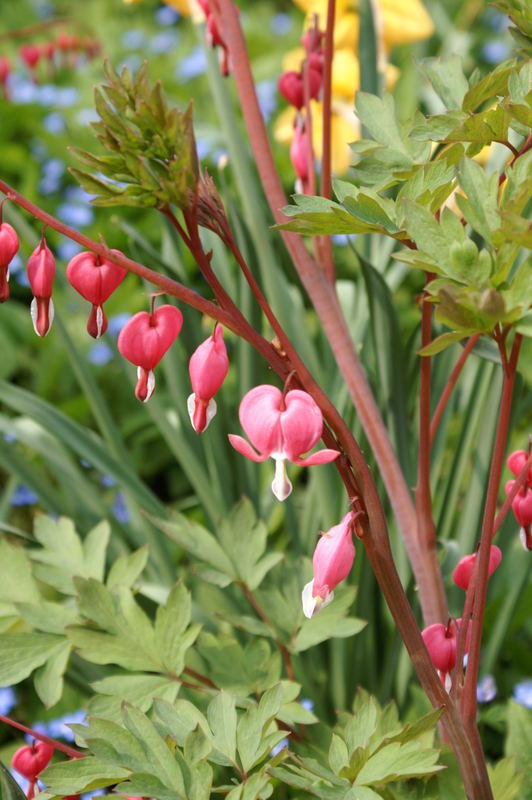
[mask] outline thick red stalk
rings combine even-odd
[[[433,443],[437,430],[449,399],[469,354],[480,337],[480,334],[476,334],[470,337],[450,375],[439,400],[433,415],[430,425],[430,438],[431,444]]]
[[[431,447],[430,424],[431,380],[431,358],[425,355],[421,358],[420,369],[418,467],[415,500],[418,539],[419,545],[425,552],[426,560],[434,581],[434,593],[439,609],[439,618],[441,622],[448,617],[448,606],[439,565],[436,544],[436,531],[433,517],[430,480],[430,459]],[[428,301],[425,293],[422,305],[422,347],[428,346],[432,337],[432,304]],[[426,285],[430,283],[435,275],[427,272]]]
[[[330,199],[332,195],[331,176],[331,125],[332,103],[332,65],[334,54],[334,33],[336,0],[328,0],[323,71],[322,145],[321,182],[321,196]],[[321,244],[322,262],[328,282],[334,285],[335,277],[335,269],[331,236],[321,236]]]
[[[0,722],[3,722],[34,737],[34,738],[44,742],[50,745],[55,749],[64,753],[73,759],[85,757],[87,754],[74,749],[63,743],[57,740],[40,733],[4,715],[0,715]]]
[[[281,234],[305,289],[317,312],[340,370],[344,378],[375,456],[406,546],[418,587],[421,606],[426,624],[441,621],[438,594],[434,592],[433,577],[417,541],[415,511],[410,493],[356,350],[351,340],[345,319],[333,288],[308,251],[300,236],[282,231]],[[234,67],[234,76],[259,175],[274,218],[279,224],[286,221],[281,209],[287,202],[276,169],[256,94],[242,30],[231,0],[219,0],[224,31],[224,40],[228,42]]]
[[[504,343],[501,336],[499,344],[503,360],[504,376],[498,423],[492,457],[483,521],[480,546],[477,556],[478,563],[473,612],[471,637],[462,703],[462,713],[467,730],[471,732],[476,729],[477,687],[483,622],[488,579],[490,550],[499,488],[504,460],[505,450],[517,364],[522,338],[521,334],[516,334],[509,361],[507,360]]]

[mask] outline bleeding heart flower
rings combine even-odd
[[[41,337],[46,336],[52,325],[54,314],[54,305],[51,297],[55,268],[55,261],[53,255],[47,245],[43,234],[40,244],[33,252],[28,261],[27,271],[30,284],[34,296],[30,308],[31,316],[35,332]]]
[[[429,626],[422,631],[422,637],[435,668],[445,675],[453,670],[456,664],[457,631],[459,630],[461,623],[461,619],[454,620],[449,620],[447,626],[440,623],[433,624]],[[465,653],[468,650],[470,638],[470,622],[467,634]]]
[[[40,48],[36,45],[29,44],[27,45],[22,45],[19,49],[19,54],[21,59],[26,65],[29,69],[34,70],[41,56]]]
[[[188,412],[194,429],[198,434],[205,430],[216,413],[217,408],[214,396],[220,389],[227,374],[229,366],[229,362],[225,345],[223,339],[223,328],[217,324],[212,335],[198,347],[190,358],[189,371],[193,392],[188,398],[187,403]]]
[[[525,466],[529,456],[527,452],[523,450],[515,451],[510,454],[507,460],[507,466],[513,473],[517,477],[521,471]],[[527,485],[532,488],[532,466],[527,473]]]
[[[7,223],[2,223],[0,214],[0,302],[5,302],[9,297],[9,288],[8,284],[9,278],[9,264],[19,249],[19,241],[17,233],[12,226]]]
[[[301,130],[300,126],[296,124],[294,128],[294,134],[290,149],[290,158],[295,171],[298,178],[304,185],[308,178],[309,167],[308,160],[308,137],[307,133]]]
[[[304,78],[302,72],[297,72],[292,70],[284,73],[279,77],[278,84],[279,91],[289,103],[299,110],[305,105],[304,88]],[[308,75],[309,77],[309,98],[315,100],[319,98],[322,84],[322,73],[318,66],[318,62],[315,58],[309,65]]]
[[[303,459],[301,455],[311,449],[321,437],[323,428],[323,419],[320,409],[309,394],[300,390],[292,390],[283,395],[278,388],[268,385],[260,385],[249,391],[242,399],[239,410],[239,419],[251,443],[259,452],[257,453],[243,437],[230,434],[229,439],[234,449],[255,462],[264,462],[269,456],[275,460],[276,466],[272,490],[277,499],[281,501],[287,498],[292,490],[292,486],[286,475],[285,460],[305,466],[328,463],[338,457],[339,452],[331,449],[323,449]]]
[[[20,748],[14,753],[11,763],[14,769],[30,781],[34,782],[39,774],[45,769],[52,757],[54,750],[53,746],[45,742],[40,741],[34,741],[32,745],[27,745]]]
[[[83,298],[92,303],[92,307],[87,326],[88,333],[94,338],[99,338],[107,329],[108,322],[103,309],[103,304],[126,277],[128,271],[91,252],[81,252],[72,258],[67,266],[66,275],[69,282]],[[114,255],[123,255],[119,250],[110,250]]]
[[[456,585],[467,591],[477,553],[465,556],[460,560],[453,573],[453,580]],[[492,545],[490,551],[488,577],[490,577],[500,564],[502,557],[502,553],[499,547]]]
[[[178,336],[182,326],[182,314],[175,306],[163,305],[150,312],[140,312],[134,315],[125,325],[120,332],[117,343],[119,351],[126,359],[138,367],[138,381],[135,392],[137,399],[142,402],[147,402],[155,390],[155,379],[153,370],[162,358]]]
[[[528,526],[532,525],[532,490],[525,487],[519,491],[512,501],[512,507],[515,516],[519,524],[525,528]],[[508,481],[505,488],[506,494],[510,494],[511,491],[516,481]]]
[[[333,600],[335,586],[346,578],[352,567],[355,555],[355,548],[352,537],[352,512],[348,512],[340,523],[321,535],[314,552],[313,559],[314,579],[305,585],[302,594],[303,611],[306,617],[310,618],[321,610]]]

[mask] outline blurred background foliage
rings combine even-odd
[[[151,553],[145,579],[153,586],[168,587],[182,574],[193,591],[196,580],[186,553],[149,523],[142,510],[160,517],[172,508],[211,528],[245,494],[270,532],[269,548],[301,558],[312,554],[318,529],[327,529],[345,514],[346,499],[332,465],[293,473],[295,490],[288,503],[278,505],[269,491],[270,469],[239,458],[228,445],[227,432],[239,432],[237,405],[247,389],[272,377],[248,346],[225,334],[232,366],[218,400],[219,415],[201,439],[193,432],[187,416],[188,356],[213,328],[211,323],[185,307],[182,335],[158,369],[157,393],[146,407],[134,400],[134,369],[117,354],[116,338],[128,315],[146,307],[147,287],[130,275],[106,305],[110,330],[96,343],[85,332],[89,307],[66,282],[63,268],[79,248],[50,230],[46,234],[57,260],[54,300],[58,317],[45,341],[34,336],[29,315],[30,292],[23,267],[42,232],[33,220],[7,203],[4,218],[18,230],[22,245],[11,271],[11,300],[0,309],[0,528],[13,540],[30,537],[35,512],[71,517],[82,535],[104,517],[112,526],[110,553],[115,557],[148,541]],[[329,351],[269,217],[246,140],[233,82],[220,78],[216,55],[204,47],[202,31],[171,8],[154,0],[129,5],[107,0],[23,0],[1,3],[0,52],[12,62],[8,100],[0,101],[0,176],[64,222],[150,266],[210,296],[196,268],[163,218],[152,211],[95,209],[68,173],[70,145],[93,151],[93,87],[103,81],[102,56],[135,71],[147,58],[152,79],[161,79],[169,99],[183,108],[193,98],[199,161],[211,172],[223,197],[241,247],[308,365],[352,426],[371,464],[371,455]],[[340,299],[409,482],[415,481],[417,374],[420,314],[415,300],[422,289],[421,278],[393,259],[392,243],[372,237],[334,237]],[[433,495],[442,562],[453,614],[461,609],[461,591],[451,587],[451,573],[460,556],[473,550],[477,541],[501,383],[500,370],[488,348],[479,346],[466,365],[435,440],[432,465]],[[393,696],[404,713],[424,711],[423,698],[413,685],[412,670],[360,546],[349,583],[359,587],[351,612],[369,623],[356,638],[330,640],[301,655],[296,671],[305,697],[320,692],[319,716],[333,722],[336,710],[349,707],[359,684],[383,701]],[[489,587],[482,676],[493,676],[494,691],[486,689],[481,722],[488,755],[496,759],[504,750],[506,700],[513,695],[523,705],[532,706],[529,657],[532,632],[526,558],[518,541],[515,520],[509,515],[497,539],[505,556]],[[511,55],[507,18],[479,0],[434,0],[425,4],[436,30],[430,40],[394,47],[389,59],[399,70],[394,92],[401,115],[408,117],[418,106],[427,113],[438,111],[440,102],[416,66],[420,57],[460,55],[469,74],[475,66],[485,71]],[[250,0],[240,4],[259,97],[287,194],[293,191],[294,179],[286,145],[273,139],[274,122],[286,107],[275,86],[287,53],[299,45],[304,17],[293,3]],[[17,55],[21,43],[43,44],[63,32],[100,41],[100,54],[91,59],[66,53],[53,76],[44,61],[37,66],[37,83]],[[17,688],[19,717],[29,723],[51,720],[85,705],[90,677],[68,671],[65,695],[58,706],[46,711],[28,683]],[[532,360],[529,339],[522,352],[514,404],[510,448],[525,448],[532,419]],[[213,249],[216,271],[251,320],[268,333],[247,288],[220,243],[205,231],[205,244]],[[461,349],[456,345],[434,359],[433,384],[436,401]],[[407,559],[390,514],[392,542],[401,576],[416,607]],[[496,146],[482,156],[491,171],[501,169],[507,154]],[[211,619],[206,627],[241,635],[229,622]],[[64,26],[45,27],[55,17],[65,17]],[[192,615],[204,620],[200,597]],[[15,39],[12,34],[29,26],[33,32]],[[1,727],[0,741],[7,742],[11,733]]]

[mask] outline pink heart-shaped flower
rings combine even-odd
[[[67,278],[70,283],[82,297],[94,305],[98,306],[103,304],[117,288],[127,275],[128,271],[91,252],[81,252],[72,258],[67,266],[66,273]],[[119,250],[110,250],[114,255],[123,255]]]
[[[14,769],[30,781],[35,781],[38,775],[45,769],[52,757],[54,750],[53,746],[43,741],[37,741],[32,745],[27,745],[20,748],[16,751],[12,758],[11,764]]]

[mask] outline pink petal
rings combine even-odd
[[[517,477],[518,475],[525,465],[528,458],[527,453],[523,450],[519,450],[511,453],[507,459],[507,466],[513,473]]]
[[[225,345],[223,339],[223,330],[221,326],[217,325],[212,335],[198,347],[190,358],[189,371],[192,387],[195,395],[202,400],[208,401],[218,392],[228,372],[229,362]]]
[[[334,589],[338,583],[345,579],[351,570],[356,551],[352,540],[351,523],[352,513],[348,512],[341,522],[323,534],[317,543],[313,557],[314,579],[312,594],[316,596],[326,597],[328,593]]]
[[[157,365],[179,334],[182,324],[182,314],[175,306],[165,305],[156,308],[152,316],[146,312],[140,312],[134,315],[125,325],[120,332],[118,339],[118,348],[123,357],[132,363],[149,371]]]
[[[282,395],[279,389],[270,385],[259,385],[248,392],[241,401],[239,412],[239,418],[242,426],[253,446],[265,457],[269,456],[272,452],[283,452],[282,432],[280,423]]]
[[[34,297],[51,297],[52,293],[52,288],[55,271],[55,261],[52,253],[46,244],[43,240],[33,252],[28,261],[27,270],[29,280]]]
[[[260,455],[254,451],[250,444],[242,437],[234,434],[229,434],[228,437],[231,444],[234,448],[236,450],[246,457],[255,462],[264,462],[268,457],[268,455]]]
[[[528,490],[525,495],[517,494],[512,503],[512,508],[519,524],[524,528],[532,524],[532,490]]]
[[[303,466],[309,466],[329,463],[334,460],[340,455],[339,451],[328,449],[323,449],[304,458],[295,459],[293,463]]]
[[[456,661],[456,635],[454,631],[454,626],[451,627],[451,635],[446,637],[446,626],[440,623],[436,623],[425,628],[422,632],[422,636],[432,661],[436,669],[444,673],[450,672],[454,668]]]
[[[453,580],[455,584],[465,590],[467,590],[470,581],[475,560],[477,554],[472,554],[462,558],[455,569],[453,575]],[[502,557],[502,553],[499,547],[492,545],[490,549],[489,566],[488,577],[490,577],[500,564]]]
[[[281,426],[284,446],[284,450],[291,461],[295,461],[298,457],[312,449],[321,437],[323,428],[323,420],[321,412],[314,400],[308,393],[298,390],[292,390],[285,395],[285,409],[281,414]]]
[[[67,279],[80,295],[94,305],[101,305],[105,302],[127,275],[126,270],[102,258],[91,252],[80,252],[70,260],[66,270]],[[123,255],[118,249],[110,251],[116,255]]]

